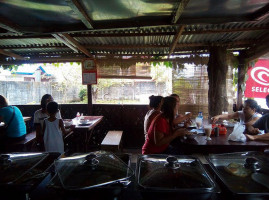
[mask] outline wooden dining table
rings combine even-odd
[[[23,118],[25,123],[31,120],[31,117],[29,116],[24,116]],[[4,127],[5,123],[4,122],[0,122],[0,127]]]
[[[188,154],[193,154],[198,153],[202,154],[219,153],[229,153],[233,152],[250,151],[262,151],[262,153],[265,149],[269,149],[269,141],[251,141],[247,140],[246,142],[240,142],[230,141],[228,140],[228,136],[232,133],[233,129],[234,128],[228,127],[226,127],[227,131],[227,133],[223,135],[219,135],[218,137],[211,135],[211,140],[206,140],[206,136],[203,134],[199,134],[193,139],[180,138],[176,138],[172,143],[172,145],[179,149],[181,153]]]
[[[84,116],[84,120],[88,121],[86,122],[88,123],[83,124],[76,118],[72,119],[72,125],[74,125],[75,126],[73,132],[75,133],[73,133],[75,137],[77,136],[78,138],[76,146],[76,151],[79,152],[88,152],[88,148],[89,144],[91,138],[95,127],[102,121],[103,117],[104,116]]]

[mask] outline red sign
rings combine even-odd
[[[82,84],[84,85],[97,84],[97,69],[95,60],[91,59],[85,59],[84,61],[83,59],[82,66]]]
[[[269,59],[259,59],[256,63],[254,67],[249,67],[247,74],[248,74],[248,79],[246,82],[246,84],[245,97],[264,98],[269,94]]]

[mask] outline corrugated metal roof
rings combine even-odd
[[[68,55],[72,56],[76,55],[83,56],[82,50],[77,53],[72,49],[80,48],[61,35],[66,32],[78,43],[84,47],[92,54],[162,54],[167,55],[170,51],[170,49],[179,28],[180,24],[186,24],[185,28],[182,34],[179,38],[175,47],[174,53],[197,51],[205,51],[211,45],[224,45],[231,49],[249,49],[261,42],[269,33],[269,19],[268,15],[269,5],[268,1],[219,1],[199,0],[201,1],[190,0],[186,7],[181,14],[178,21],[172,25],[172,19],[174,18],[181,1],[167,0],[169,1],[150,0],[146,1],[140,0],[113,0],[109,1],[105,0],[77,1],[81,8],[74,6],[73,1],[67,0],[45,0],[41,3],[33,1],[23,1],[25,4],[19,1],[11,1],[5,0],[0,2],[0,16],[10,23],[4,24],[0,24],[0,49],[20,55],[36,57],[47,55]],[[90,19],[92,28],[87,27],[79,9],[83,9]],[[51,35],[56,33],[62,40],[57,39]],[[20,14],[13,17],[14,12]]]

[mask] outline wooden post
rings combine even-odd
[[[87,85],[87,93],[88,97],[87,95],[88,99],[88,115],[93,115],[93,111],[92,98],[92,86],[91,85]]]
[[[226,81],[226,77],[228,69],[227,60],[227,53],[226,48],[222,47],[212,47],[210,50],[210,54],[207,71],[208,71],[209,86],[208,97],[208,109],[209,117],[211,117],[222,113],[222,111],[227,110],[228,104],[227,98]]]
[[[237,94],[237,111],[238,109],[239,111],[243,104],[242,100],[243,98],[243,86],[245,83],[245,79],[247,71],[247,63],[244,56],[244,53],[242,52],[238,59],[239,60],[238,71],[238,77]]]

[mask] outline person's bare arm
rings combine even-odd
[[[59,124],[60,128],[62,131],[63,136],[64,136],[70,133],[72,131],[71,127],[70,129],[65,129],[64,124],[62,119],[59,119]]]
[[[41,124],[37,123],[34,124],[36,131],[36,137],[37,143],[42,143],[43,141],[43,139],[44,127],[42,131]]]
[[[173,120],[173,124],[176,125],[180,123],[185,121],[186,120],[190,119],[192,117],[192,113],[188,113],[187,115],[180,115]]]
[[[253,125],[260,117],[256,117],[254,118],[248,122],[244,124],[247,126]]]
[[[259,133],[259,129],[258,128],[254,128],[252,125],[248,124],[246,124],[246,132],[251,135],[257,135]]]
[[[43,126],[41,138],[41,142],[43,142],[43,139],[46,127],[46,123],[44,122],[43,121]],[[41,126],[40,129],[41,131]]]
[[[164,133],[157,131],[155,132],[154,137],[154,141],[156,145],[157,146],[161,146],[167,144],[168,144],[177,137],[186,135],[187,134],[187,130],[185,129],[178,129],[174,131],[173,134],[169,135],[165,135]]]
[[[218,120],[222,119],[226,119],[224,120],[229,119],[238,119],[239,117],[239,116],[238,112],[234,112],[236,113],[229,114],[225,114],[219,115],[212,117],[213,124],[214,122],[215,124]]]
[[[248,139],[249,140],[255,141],[256,140],[269,140],[269,133],[266,133],[262,135],[250,135],[246,134],[246,136]]]

